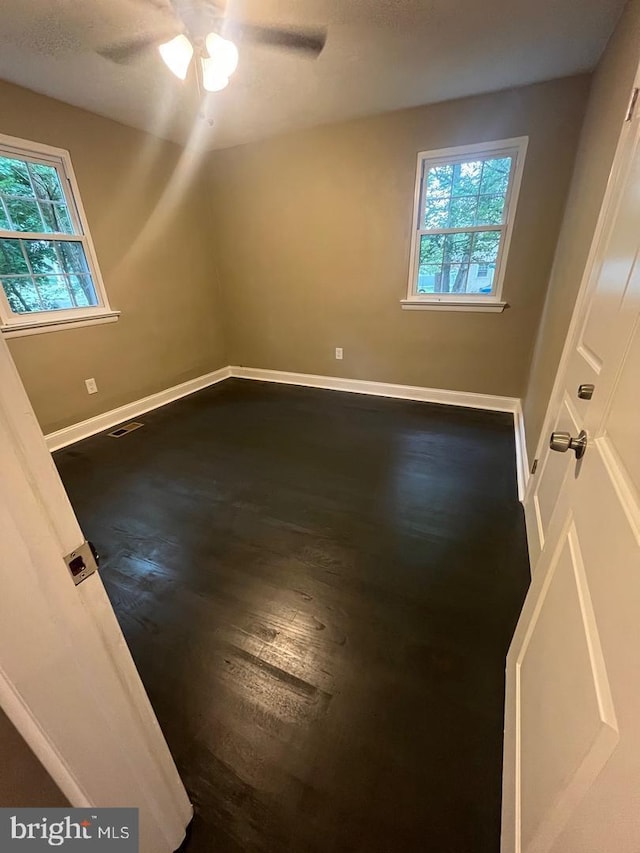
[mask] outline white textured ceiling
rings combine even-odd
[[[131,65],[117,65],[95,53],[97,48],[135,36],[171,31],[174,25],[169,0],[2,0],[0,31],[0,78],[182,143],[196,136],[209,148],[236,145],[292,129],[499,89],[590,70],[596,64],[623,4],[622,0],[229,0],[228,14],[258,23],[329,27],[326,48],[317,61],[278,50],[241,43],[239,67],[226,91],[209,96],[206,112],[213,120],[213,127],[199,119],[193,80],[182,83],[173,77],[153,49]]]

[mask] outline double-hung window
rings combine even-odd
[[[0,327],[5,334],[28,334],[53,328],[114,320],[118,313],[110,309],[83,211],[68,152],[0,135]]]
[[[408,295],[402,306],[406,308],[438,308],[446,310],[475,310],[502,311],[506,305],[502,300],[502,287],[528,138],[521,138],[420,153],[418,159]]]

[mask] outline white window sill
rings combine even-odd
[[[11,322],[0,326],[0,330],[5,338],[21,337],[61,330],[69,329],[114,322],[121,316],[119,311],[106,310],[90,314],[84,314],[76,318],[67,317],[58,319],[53,318],[44,320],[36,321],[32,319],[24,322]]]
[[[430,300],[415,298],[401,300],[401,306],[403,310],[428,310],[451,311],[476,312],[489,312],[498,313],[503,312],[507,304],[506,302],[485,300],[463,300],[444,299]]]

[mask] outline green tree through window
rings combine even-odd
[[[511,231],[516,197],[526,149],[526,138],[424,153],[419,155],[417,180],[418,192],[414,222],[409,300],[422,297],[425,303],[443,301],[442,295],[450,295],[455,301],[468,297],[468,301],[499,300],[505,258]]]
[[[501,232],[493,230],[475,230],[476,226],[502,225],[512,163],[511,156],[493,159],[459,162],[431,167],[426,174],[426,187],[424,211],[424,228],[435,233],[421,234],[419,261],[420,273],[423,279],[433,280],[433,293],[460,293],[466,291],[470,266],[497,263]]]
[[[99,305],[97,295],[81,237],[70,213],[69,204],[62,187],[58,168],[48,163],[40,163],[8,156],[0,156],[0,277],[11,312],[21,314],[87,307]]]

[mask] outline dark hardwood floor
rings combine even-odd
[[[510,415],[237,380],[231,380],[142,417],[145,427],[117,440],[101,434],[54,455],[85,533],[102,553],[101,575],[196,810],[187,853],[251,851],[297,853],[498,853],[505,655],[529,579],[522,510],[516,498],[513,425]]]

